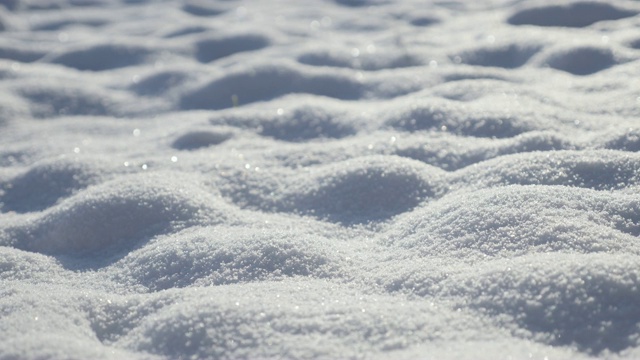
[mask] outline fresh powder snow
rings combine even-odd
[[[268,0],[0,0],[0,359],[640,359],[640,2],[631,0],[478,0]]]

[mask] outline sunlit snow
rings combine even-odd
[[[523,359],[640,358],[640,2],[629,0],[599,1],[237,0],[0,0],[0,359]]]

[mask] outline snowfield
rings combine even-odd
[[[0,359],[535,359],[640,358],[640,1],[396,0],[0,0]]]

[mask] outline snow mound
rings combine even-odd
[[[293,210],[345,224],[383,220],[400,213],[408,211],[420,203],[437,195],[439,190],[437,182],[442,170],[410,160],[398,159],[394,157],[365,157],[312,170],[311,176],[306,176],[290,184],[288,194],[284,195],[284,203]]]
[[[576,1],[561,5],[536,6],[520,10],[514,13],[508,20],[509,23],[515,25],[523,25],[573,27],[579,28],[588,26],[600,21],[615,20],[631,17],[637,14],[637,11],[630,10],[606,3],[593,1]]]
[[[70,255],[103,254],[109,251],[122,251],[153,235],[181,229],[191,224],[225,222],[228,216],[224,203],[213,195],[197,187],[176,181],[167,181],[166,177],[155,175],[113,180],[102,185],[90,188],[83,192],[40,214],[25,224],[10,228],[1,241],[6,244],[11,243],[17,248],[45,254]]]

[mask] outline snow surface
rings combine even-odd
[[[355,358],[514,359],[640,358],[640,1],[630,1],[258,0],[0,0],[0,359]]]

